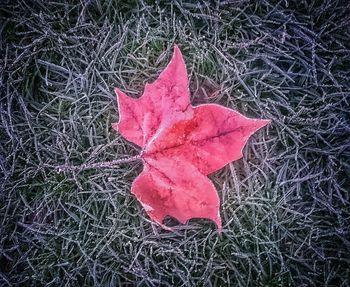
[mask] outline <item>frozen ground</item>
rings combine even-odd
[[[0,5],[1,28],[0,157],[0,286],[11,286],[230,286],[350,286],[350,207],[349,202],[350,144],[349,140],[350,48],[350,7],[347,1],[326,0],[322,1],[198,1],[198,6],[191,1],[59,1],[2,1]],[[219,237],[213,224],[205,220],[193,220],[187,225],[179,225],[170,218],[166,223],[175,226],[176,232],[164,231],[150,221],[135,198],[129,192],[131,183],[142,167],[136,163],[122,165],[117,168],[60,174],[47,166],[68,162],[76,164],[109,160],[137,154],[137,150],[111,129],[111,123],[117,121],[118,113],[113,89],[116,85],[135,97],[141,95],[145,83],[154,80],[170,59],[174,42],[179,45],[185,57],[190,78],[193,103],[216,103],[235,109],[248,116],[273,119],[273,124],[257,133],[244,150],[244,157],[211,176],[219,192],[222,202],[223,234]]]

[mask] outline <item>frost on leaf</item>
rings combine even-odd
[[[172,216],[182,223],[186,223],[190,218],[206,218],[215,222],[221,232],[220,204],[217,192],[207,175],[222,168],[227,164],[242,157],[242,150],[250,136],[259,129],[271,122],[268,120],[250,119],[231,109],[214,104],[205,104],[193,107],[190,102],[188,79],[186,68],[180,49],[175,45],[172,60],[153,84],[146,84],[143,95],[137,99],[130,98],[124,93],[116,88],[119,111],[119,122],[112,125],[124,138],[140,147],[144,168],[140,175],[134,180],[131,190],[140,202],[151,219],[168,229],[163,223],[164,216]]]

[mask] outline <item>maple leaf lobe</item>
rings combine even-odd
[[[137,99],[131,98],[118,89],[114,89],[117,95],[119,111],[119,122],[111,126],[124,137],[142,148],[141,155],[144,165],[144,169],[133,182],[131,191],[143,206],[149,217],[166,229],[170,229],[162,224],[163,220],[168,215],[173,217],[182,223],[186,223],[190,218],[206,218],[215,222],[221,232],[221,220],[219,212],[220,203],[217,191],[206,175],[220,169],[230,162],[242,158],[242,150],[250,136],[259,129],[268,124],[271,120],[250,119],[231,109],[214,104],[205,104],[194,107],[190,104],[188,82],[186,68],[180,49],[175,45],[171,61],[156,80],[151,84],[146,84],[143,95]]]
[[[229,163],[242,157],[242,150],[248,139],[253,133],[270,122],[269,120],[258,120],[248,118],[233,110],[214,104],[206,104],[193,107],[193,117],[189,120],[185,120],[179,121],[162,134],[162,136],[150,146],[147,146],[144,151],[144,157],[153,156],[164,153],[169,157],[176,158],[180,157],[184,160],[190,162],[196,166],[200,172],[206,175],[220,169]]]
[[[178,47],[175,45],[173,57],[170,62],[157,79],[151,84],[146,84],[143,95],[137,99],[130,98],[117,88],[115,90],[117,97],[119,112],[119,122],[111,126],[124,136],[123,137],[141,147],[150,141],[158,130],[165,129],[174,122],[182,118],[187,118],[191,117],[191,111],[186,111],[190,104],[188,81],[186,67],[181,53]]]
[[[165,157],[157,160],[149,159],[145,161],[145,167],[141,174],[136,178],[132,185],[132,191],[139,200],[143,206],[151,207],[151,210],[146,211],[151,218],[159,224],[163,226],[162,222],[165,216],[169,215],[175,218],[182,223],[186,223],[190,218],[207,218],[213,220],[217,225],[220,231],[221,227],[221,220],[218,212],[220,203],[218,195],[212,182],[205,176],[199,172],[197,168],[189,164],[184,166],[171,159]]]

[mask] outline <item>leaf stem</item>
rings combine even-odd
[[[116,160],[102,162],[94,163],[86,163],[79,165],[76,166],[72,165],[66,165],[68,164],[57,166],[55,167],[58,172],[69,171],[76,171],[76,170],[80,171],[88,169],[93,169],[104,168],[113,167],[113,166],[138,160],[142,159],[141,158],[141,155],[131,157],[118,159]]]

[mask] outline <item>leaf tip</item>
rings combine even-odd
[[[174,44],[173,54],[172,59],[172,61],[176,62],[180,62],[181,63],[185,66],[185,64],[182,53],[180,49],[177,44]]]
[[[254,127],[253,133],[262,128],[270,124],[271,124],[272,120],[268,119],[252,119],[253,129]]]
[[[262,120],[265,124],[266,125],[270,124],[271,122],[272,124],[272,120],[270,119],[262,119]]]
[[[118,122],[114,122],[116,123],[112,123],[112,127],[115,131],[119,132],[118,128],[119,124]]]
[[[120,89],[115,87],[114,90],[115,93],[118,98],[122,93]]]
[[[178,53],[182,53],[181,52],[177,44],[174,44],[173,51],[174,49],[174,54]]]
[[[215,219],[212,220],[215,222],[217,229],[218,234],[221,235],[222,229],[222,222],[220,214],[219,207],[218,208],[217,215]]]
[[[272,123],[272,120],[270,119],[263,119],[259,120],[259,128],[261,128],[268,125]]]

